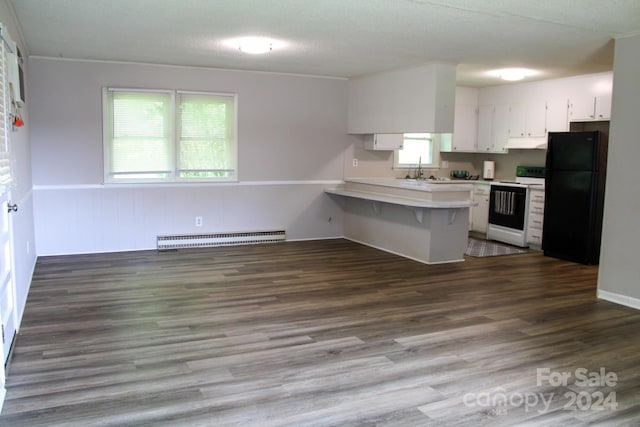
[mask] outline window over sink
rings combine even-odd
[[[403,148],[394,152],[394,169],[414,169],[419,167],[431,169],[439,168],[439,145],[441,136],[439,134],[425,133],[404,133],[404,139]]]

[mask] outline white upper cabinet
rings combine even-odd
[[[485,152],[503,153],[507,151],[505,147],[509,136],[509,105],[483,105],[478,108],[478,129],[477,152]]]
[[[473,152],[477,151],[478,99],[479,90],[477,88],[461,87],[456,87],[456,92],[454,115],[454,125],[452,137],[449,141],[441,140],[440,152]]]
[[[592,96],[584,95],[586,96],[575,96],[570,99],[569,108],[569,117],[570,121],[590,121],[595,120],[595,106],[596,98]]]
[[[452,138],[452,151],[457,152],[472,152],[476,151],[477,145],[477,122],[478,118],[477,107],[474,105],[456,105],[455,107],[454,130]]]
[[[525,104],[510,104],[509,119],[509,137],[522,137],[526,136],[526,111],[527,109]]]
[[[544,137],[546,133],[546,101],[512,104],[509,113],[509,137]]]
[[[493,118],[494,106],[490,105],[485,105],[478,108],[478,112],[477,151],[482,152],[489,152],[493,150]]]
[[[611,104],[612,100],[610,92],[609,93],[593,96],[586,95],[582,96],[575,96],[570,99],[569,108],[569,121],[587,121],[610,120],[611,116]]]
[[[508,148],[521,149],[546,148],[547,133],[568,131],[570,121],[610,120],[611,115],[611,105],[612,73],[600,73],[596,74],[518,84],[512,84],[479,89],[471,99],[467,88],[456,87],[456,104],[453,142],[443,147],[440,151],[451,152],[505,153]],[[475,139],[471,134],[475,126]]]
[[[609,120],[611,117],[611,112],[612,98],[611,94],[596,96],[595,105],[595,120]]]
[[[565,98],[551,98],[547,100],[546,127],[548,132],[559,132],[568,131],[568,100]]]
[[[365,136],[363,145],[365,149],[372,150],[392,151],[404,148],[403,147],[404,139],[404,134],[370,134]]]
[[[507,152],[506,146],[509,134],[509,105],[496,105],[494,109],[493,126],[493,152],[499,153],[503,153]]]

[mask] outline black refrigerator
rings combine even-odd
[[[585,131],[583,132],[550,132],[548,138],[548,147],[546,157],[545,182],[545,201],[542,244],[544,255],[568,260],[584,264],[599,264],[605,184],[607,153],[607,135],[598,131]]]

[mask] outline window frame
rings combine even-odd
[[[238,182],[238,93],[176,90],[170,89],[149,89],[114,87],[104,87],[102,91],[102,104],[103,112],[102,116],[103,132],[103,184],[140,184],[163,183],[205,183]],[[113,98],[110,94],[115,92],[132,93],[169,94],[168,111],[166,115],[168,122],[169,163],[167,171],[157,171],[161,173],[167,172],[167,177],[130,178],[115,178],[113,170],[113,160],[114,156],[113,143]],[[233,136],[232,140],[232,152],[230,156],[233,167],[229,176],[219,177],[181,177],[180,173],[185,171],[179,169],[179,163],[181,136],[179,123],[180,119],[180,99],[182,94],[189,95],[220,97],[230,98],[233,105],[233,118],[231,122]],[[138,172],[132,171],[132,174],[146,172]]]
[[[407,139],[419,139],[407,135],[416,135],[421,134],[430,135],[422,139],[431,140],[431,162],[418,164],[420,163],[416,159],[416,163],[400,163],[400,155],[399,151],[403,149],[394,150],[394,159],[393,170],[409,170],[418,168],[419,166],[424,169],[440,169],[440,142],[441,134],[424,132],[420,133],[404,133],[403,147]]]

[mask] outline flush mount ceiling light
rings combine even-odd
[[[224,46],[224,48],[235,51],[255,55],[268,53],[272,51],[276,51],[280,52],[289,50],[294,46],[289,42],[285,40],[262,37],[246,36],[248,37],[241,37],[224,39],[217,42],[218,46]]]
[[[261,54],[269,52],[273,49],[273,42],[267,38],[257,37],[245,37],[247,38],[237,39],[237,46],[240,51],[251,54]]]
[[[521,68],[505,68],[507,69],[502,69],[491,71],[489,74],[496,77],[499,77],[504,80],[509,81],[518,81],[523,79],[537,74],[537,72],[533,70]]]

